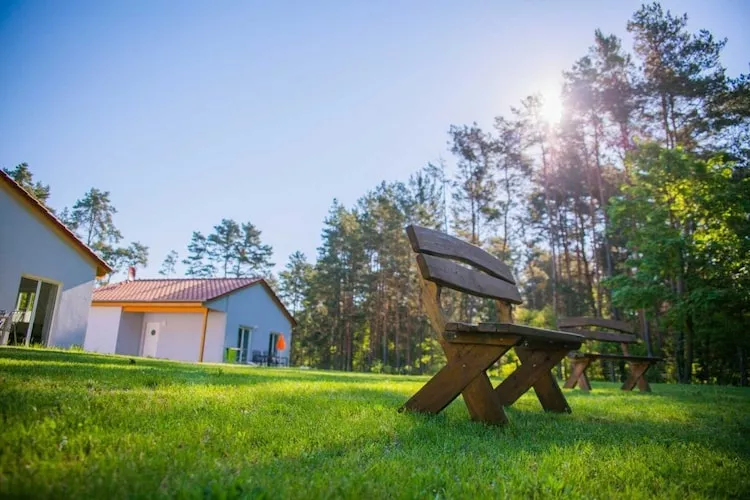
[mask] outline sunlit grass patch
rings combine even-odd
[[[598,382],[591,394],[566,390],[573,415],[544,414],[532,393],[524,395],[508,412],[512,424],[501,429],[470,422],[464,404],[458,400],[438,416],[399,414],[396,410],[427,378],[285,369],[191,364],[79,353],[1,348],[0,357],[0,497],[94,498],[170,497],[349,498],[401,498],[570,496],[599,498],[626,497],[748,497],[750,493],[750,391],[741,388],[655,385],[653,394],[622,393],[615,384]]]

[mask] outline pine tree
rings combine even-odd
[[[50,187],[38,181],[34,183],[33,174],[29,168],[28,164],[25,162],[17,165],[12,169],[4,168],[3,171],[16,181],[22,187],[42,204],[48,208],[47,201],[50,195]]]
[[[167,255],[164,260],[159,271],[160,275],[168,278],[176,274],[176,266],[179,257],[177,252],[175,250],[171,250]]]
[[[187,248],[188,253],[186,257],[182,262],[187,266],[185,273],[188,277],[203,278],[214,277],[216,273],[216,269],[213,263],[209,260],[208,247],[209,242],[205,236],[200,231],[194,231]]]

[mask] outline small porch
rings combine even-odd
[[[258,338],[254,344],[253,342],[257,327],[251,327],[239,326],[237,334],[237,342],[236,346],[225,347],[224,361],[228,363],[267,366],[289,366],[289,357],[280,355],[286,348],[286,340],[283,333],[277,332],[270,332],[268,335],[268,345],[266,349],[257,349],[259,343],[264,339]]]

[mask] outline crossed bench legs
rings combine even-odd
[[[522,363],[513,373],[494,389],[485,371],[513,346],[466,344],[451,344],[445,343],[444,348],[449,362],[413,396],[406,402],[402,409],[428,413],[438,413],[447,406],[462,392],[472,420],[499,425],[508,422],[502,406],[509,406],[533,386],[540,403],[546,411],[561,412],[571,412],[567,402],[551,372],[552,368],[568,354],[569,349],[540,349],[516,347],[516,352]]]
[[[594,358],[581,357],[583,358],[572,358],[572,370],[571,374],[564,384],[564,388],[569,389],[573,389],[578,385],[582,391],[587,392],[591,390],[590,382],[585,372]],[[620,388],[625,391],[632,391],[636,385],[641,392],[651,392],[651,388],[644,375],[652,364],[646,361],[627,361],[630,365],[630,375]]]

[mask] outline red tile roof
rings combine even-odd
[[[260,278],[205,278],[201,279],[142,279],[111,284],[99,288],[94,291],[92,300],[98,302],[206,302],[262,281]]]
[[[38,214],[47,223],[58,230],[63,238],[67,240],[71,245],[77,248],[96,265],[96,276],[101,277],[112,272],[112,268],[81,240],[46,207],[30,194],[12,178],[0,168],[0,181],[4,182],[9,188],[25,201],[32,211]]]

